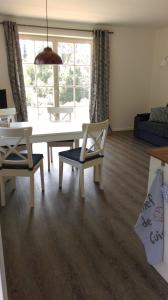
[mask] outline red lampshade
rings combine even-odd
[[[43,64],[63,64],[61,57],[53,51],[50,47],[47,47],[35,57],[34,64],[40,65]]]

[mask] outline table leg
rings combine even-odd
[[[78,148],[79,146],[79,139],[75,139],[74,142],[75,148]]]

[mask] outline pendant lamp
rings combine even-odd
[[[48,47],[48,21],[47,4],[47,0],[46,1],[46,22],[47,28],[46,26],[47,32],[47,47],[35,57],[34,64],[40,65],[45,64],[63,64],[61,57],[52,50],[52,48]]]

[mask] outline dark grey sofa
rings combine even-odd
[[[168,144],[168,123],[163,123],[159,122],[149,121],[150,113],[146,113],[142,114],[139,114],[135,117],[134,122],[134,136],[138,138],[142,139],[154,145],[159,146],[167,146]]]

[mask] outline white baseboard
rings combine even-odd
[[[121,128],[113,128],[112,126],[112,131],[124,131],[133,130],[133,127]]]

